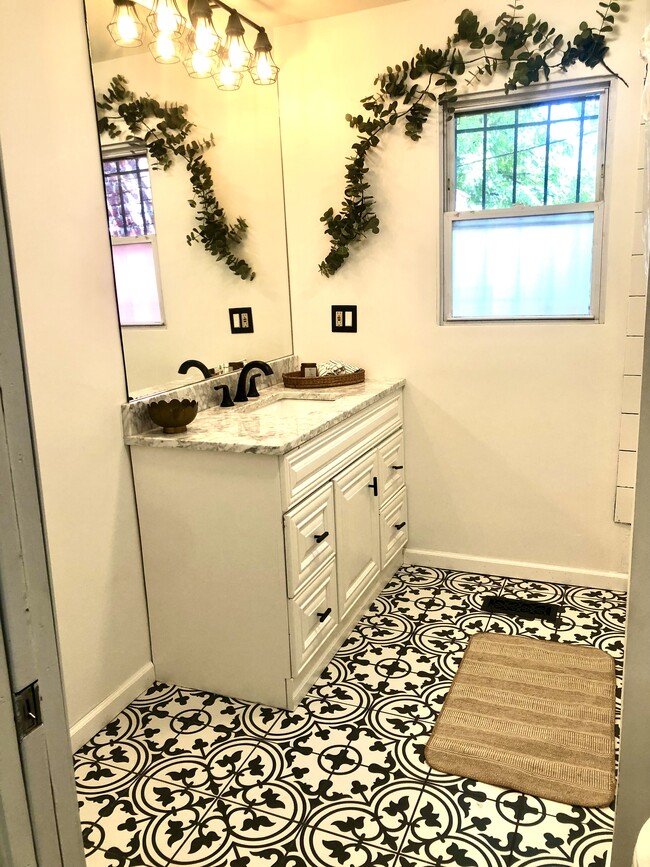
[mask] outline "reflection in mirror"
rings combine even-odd
[[[244,281],[198,243],[188,244],[187,237],[197,227],[196,210],[188,205],[193,193],[186,162],[177,158],[167,171],[158,170],[142,144],[127,141],[124,133],[115,140],[101,134],[105,187],[129,395],[135,397],[185,384],[203,377],[196,367],[183,376],[177,372],[183,360],[197,359],[217,372],[226,362],[254,358],[270,359],[292,354],[292,342],[277,90],[276,86],[256,86],[248,75],[237,92],[219,91],[213,79],[190,78],[183,63],[163,64],[155,61],[147,46],[147,33],[140,48],[119,48],[106,30],[114,12],[114,0],[86,0],[94,85],[97,96],[106,93],[114,76],[122,75],[136,96],[187,106],[187,119],[195,125],[188,139],[215,139],[203,156],[212,171],[215,194],[231,226],[241,217],[249,227],[233,252],[250,264],[256,279]],[[255,331],[232,334],[229,308],[251,308]],[[222,32],[229,17],[214,13],[216,29]],[[141,21],[145,21],[151,8],[135,3]]]

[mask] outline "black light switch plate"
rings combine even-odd
[[[332,332],[338,332],[357,333],[357,305],[332,305]]]
[[[253,326],[252,307],[241,307],[239,308],[229,308],[230,323],[231,333],[236,334],[253,333],[254,329]]]

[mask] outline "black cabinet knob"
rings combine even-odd
[[[403,522],[394,525],[395,529],[399,530],[403,528],[406,524],[406,521],[401,521]]]
[[[317,615],[322,624],[330,615],[332,610],[330,606],[323,612],[317,612]]]
[[[378,479],[377,477],[373,477],[373,481],[368,486],[368,487],[373,489],[374,493],[374,496],[377,497],[378,495]]]
[[[394,470],[400,470],[404,468],[404,466],[402,465],[392,465],[391,469],[392,468]]]
[[[320,543],[326,539],[329,535],[330,535],[328,530],[323,533],[314,535],[314,540],[315,538],[316,543]]]

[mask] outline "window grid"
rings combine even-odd
[[[511,205],[517,205],[517,174],[519,153],[538,149],[541,144],[518,150],[519,131],[524,128],[545,128],[545,145],[543,201],[543,206],[548,206],[549,187],[550,149],[552,144],[560,144],[567,139],[551,140],[551,124],[572,123],[579,121],[579,128],[576,194],[573,203],[580,202],[585,134],[585,120],[599,120],[600,112],[586,115],[586,102],[594,100],[596,94],[587,94],[580,97],[534,104],[546,108],[546,121],[519,121],[520,112],[530,108],[531,104],[514,107],[515,123],[496,123],[488,127],[488,118],[503,109],[495,109],[469,114],[457,115],[455,119],[456,153],[458,153],[458,141],[460,136],[482,132],[482,170],[481,203],[482,209],[486,210],[487,189],[488,132],[494,130],[514,130],[514,142],[513,151],[489,157],[495,159],[506,156],[513,155],[513,191]],[[570,104],[580,105],[580,116],[573,118],[552,118],[551,105]],[[474,116],[481,119],[481,126],[458,128],[459,118],[464,118]],[[456,157],[455,166],[455,188],[459,190],[459,169],[471,164],[470,162],[461,163]]]
[[[151,197],[148,183],[149,171],[145,156],[135,154],[133,158],[103,160],[103,165],[107,198],[110,192],[116,193],[119,198],[119,209],[122,220],[116,221],[119,231],[116,235],[112,230],[113,237],[133,237],[138,235],[147,236],[154,233],[153,222],[147,208],[151,209]],[[132,178],[136,179],[140,217],[139,221],[134,219],[135,215],[132,208],[127,200],[131,193],[127,183],[122,182]],[[117,179],[117,184],[109,190],[109,179]],[[130,224],[140,230],[135,233],[129,231]],[[123,168],[122,164],[133,165],[128,168]]]

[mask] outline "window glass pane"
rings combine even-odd
[[[585,119],[584,124],[584,130],[582,144],[582,150],[580,184],[580,202],[590,202],[596,200],[598,163],[598,119]]]
[[[580,148],[580,121],[564,121],[551,124],[548,171],[547,199],[546,204],[551,205],[569,204],[577,201],[577,187],[578,167]]]
[[[517,160],[517,177],[516,200],[517,204],[532,206],[539,206],[544,204],[544,185],[546,154],[547,124],[520,126],[518,133]]]
[[[115,244],[112,249],[120,321],[121,325],[133,325],[162,324],[162,319],[157,284],[153,247],[151,243]]]
[[[104,161],[103,164],[104,174],[111,174],[117,172],[117,165],[115,161]]]
[[[112,237],[135,237],[154,234],[155,230],[150,180],[147,160],[145,156],[103,161],[107,207],[109,214],[109,228]]]
[[[143,217],[139,182],[137,174],[133,173],[120,175],[124,215],[124,227],[126,236],[136,236],[146,234]]]
[[[590,315],[594,218],[593,213],[581,213],[455,221],[452,226],[452,318],[505,318]]]
[[[138,158],[137,163],[139,169],[144,170],[147,174],[148,178],[148,169],[149,171],[147,156],[143,156]]]
[[[456,202],[456,210],[468,210],[483,209],[483,154],[484,132],[479,132],[465,132],[457,135]]]
[[[549,115],[549,108],[548,104],[540,104],[525,107],[518,109],[518,121],[520,124],[525,123],[537,123],[541,122],[546,123]]]
[[[492,111],[487,114],[487,126],[489,127],[511,125],[515,123],[515,110],[508,110],[504,111]]]
[[[478,129],[482,129],[484,124],[484,113],[478,114],[465,114],[456,116],[456,130]]]
[[[550,120],[554,121],[566,119],[579,119],[581,115],[583,99],[576,101],[564,101],[551,104],[550,115]]]
[[[122,209],[119,179],[117,176],[105,176],[105,193],[109,223],[109,230],[112,237],[124,237],[125,233]]]
[[[118,167],[119,171],[123,172],[134,171],[137,165],[137,159],[123,159],[118,162]]]
[[[512,127],[504,129],[490,129],[487,133],[485,189],[484,209],[512,207],[513,202],[514,152],[515,129]]]

